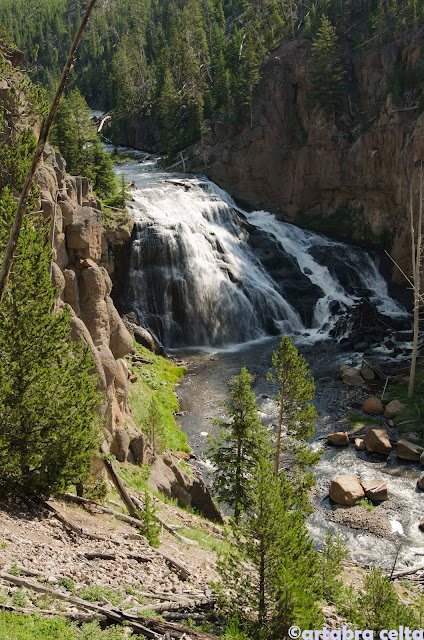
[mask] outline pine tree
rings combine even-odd
[[[144,491],[143,510],[139,512],[142,525],[140,528],[140,533],[145,536],[152,547],[159,547],[160,543],[160,525],[156,517],[156,509],[148,492]]]
[[[303,468],[317,461],[319,456],[310,452],[303,444],[310,439],[314,432],[314,421],[317,416],[315,408],[311,402],[315,395],[315,385],[307,364],[289,337],[282,336],[280,346],[273,353],[271,362],[276,380],[271,372],[267,373],[267,380],[279,384],[279,389],[276,395],[275,399],[279,406],[279,414],[276,441],[274,470],[278,476],[280,461],[280,452],[287,449],[288,442],[282,443],[282,428],[284,423],[286,434],[290,439],[290,450],[294,453],[297,463]]]
[[[163,450],[165,439],[165,430],[163,420],[157,399],[153,396],[149,404],[146,419],[144,425],[143,430],[149,439],[155,453],[159,453]]]
[[[96,378],[92,375],[93,363],[89,346],[80,342],[70,343],[70,315],[68,310],[53,314],[55,291],[49,276],[50,253],[47,247],[47,230],[42,221],[32,216],[26,217],[19,241],[9,285],[0,310],[0,419],[2,427],[0,434],[0,493],[16,492],[34,496],[47,496],[52,492],[64,489],[69,483],[81,480],[89,473],[93,452],[99,440],[99,422],[94,411],[100,400],[96,390]],[[7,188],[3,192],[0,204],[3,220],[0,238],[0,247],[4,246],[10,218],[16,205]]]
[[[344,90],[344,73],[341,62],[341,58],[337,42],[336,30],[331,24],[327,17],[323,15],[321,20],[321,24],[314,39],[312,47],[312,54],[310,66],[310,82],[311,86],[309,98],[312,104],[320,104],[324,107],[333,111],[337,111],[343,106]]]
[[[254,393],[249,389],[253,378],[244,366],[240,373],[235,379],[230,392],[231,401],[223,404],[230,421],[218,420],[214,423],[220,427],[220,432],[217,438],[210,438],[208,455],[215,467],[212,486],[213,492],[219,500],[226,503],[234,512],[234,517],[237,522],[242,511],[249,506],[251,498],[250,493],[251,475],[257,456],[268,449],[266,433],[259,416]]]
[[[238,525],[232,525],[236,543],[236,549],[219,558],[218,567],[222,582],[219,586],[222,607],[232,616],[236,615],[254,640],[279,640],[286,636],[288,628],[294,624],[304,628],[320,628],[321,616],[317,603],[320,595],[317,554],[314,550],[306,528],[305,517],[302,507],[305,503],[304,496],[300,496],[283,474],[277,479],[268,460],[261,456],[254,471],[251,486],[251,504]],[[249,568],[246,572],[246,562]]]

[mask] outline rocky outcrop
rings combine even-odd
[[[207,518],[215,522],[223,523],[222,515],[214,502],[200,473],[193,468],[190,475],[180,467],[177,460],[168,452],[165,452],[161,455],[154,456],[151,460],[150,475],[148,483],[150,488],[159,491],[168,497],[177,499],[180,506],[186,508],[194,507]]]
[[[236,197],[259,210],[264,209],[273,212],[280,218],[302,226],[359,242],[387,247],[400,265],[409,273],[408,209],[409,195],[409,167],[424,157],[424,114],[418,115],[417,107],[397,104],[390,91],[391,82],[397,63],[404,70],[419,59],[421,43],[415,38],[403,38],[380,46],[374,38],[368,45],[355,48],[346,40],[343,44],[348,75],[349,95],[344,113],[338,119],[317,107],[308,107],[309,67],[312,41],[300,38],[284,42],[262,68],[262,79],[255,93],[252,120],[235,133],[221,123],[214,124],[203,140],[203,146],[194,147],[192,168],[203,167],[203,158],[207,160],[209,177]],[[403,283],[403,275],[393,266],[392,279]],[[414,179],[413,192],[418,199],[418,184]]]
[[[128,460],[130,448],[130,433],[135,438],[139,433],[131,417],[131,409],[128,397],[128,368],[123,358],[133,350],[133,340],[118,314],[111,297],[112,283],[107,269],[102,264],[102,256],[106,253],[105,262],[110,263],[109,249],[112,239],[103,228],[101,204],[92,193],[90,181],[84,177],[66,176],[65,162],[59,153],[47,145],[43,158],[43,162],[36,172],[36,181],[40,194],[40,207],[45,216],[55,221],[52,225],[54,242],[52,278],[58,289],[56,304],[57,311],[67,305],[71,308],[71,335],[73,339],[82,339],[90,348],[93,356],[94,370],[98,377],[98,387],[103,395],[103,401],[98,410],[104,418],[105,436],[108,447],[121,461]],[[122,231],[122,242],[131,237],[131,224],[126,236]]]

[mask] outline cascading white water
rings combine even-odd
[[[249,213],[239,208],[228,194],[206,179],[168,174],[157,170],[154,162],[128,163],[124,169],[126,178],[135,182],[129,210],[136,223],[136,233],[132,251],[127,302],[138,314],[141,322],[150,328],[167,347],[203,345],[216,345],[248,341],[270,334],[302,335],[308,341],[327,337],[340,312],[365,295],[383,312],[401,316],[405,311],[389,297],[386,284],[370,256],[361,250],[279,221],[270,213],[259,211]]]

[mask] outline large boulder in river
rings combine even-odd
[[[342,382],[349,386],[360,386],[365,382],[361,375],[358,369],[348,365],[342,365],[341,369],[340,367]]]
[[[330,485],[329,495],[332,500],[338,504],[347,506],[351,506],[359,499],[365,496],[364,491],[357,477],[353,475],[346,475],[335,478]]]
[[[421,456],[424,451],[423,447],[408,441],[404,439],[400,439],[397,443],[396,453],[399,458],[406,460],[415,461],[419,461]]]
[[[371,415],[379,415],[384,412],[384,408],[380,399],[376,397],[370,397],[364,402],[363,406],[363,410],[366,414]]]
[[[366,380],[372,380],[375,378],[375,374],[373,370],[371,367],[364,363],[363,363],[360,369],[360,373],[362,377]]]
[[[369,452],[379,453],[383,455],[389,455],[392,449],[387,431],[381,428],[373,428],[366,433],[363,437],[364,442],[367,450]]]
[[[387,419],[391,419],[400,412],[404,410],[407,407],[397,399],[396,399],[389,402],[384,411],[384,415]]]
[[[424,491],[424,473],[422,473],[418,479],[417,482],[417,488],[422,491]]]
[[[386,482],[380,478],[376,478],[378,479],[364,481],[360,483],[363,489],[364,489],[365,495],[368,499],[374,502],[378,502],[383,501],[388,499],[388,488]]]
[[[329,445],[338,446],[345,446],[349,445],[349,440],[347,432],[336,432],[327,435],[327,442]]]

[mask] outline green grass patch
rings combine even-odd
[[[112,229],[128,222],[130,218],[126,211],[122,209],[117,210],[113,209],[108,206],[103,201],[102,210],[102,217],[103,227],[107,230]],[[114,207],[112,200],[110,200],[110,205]]]
[[[130,370],[137,376],[137,381],[131,385],[130,396],[134,419],[142,429],[147,416],[148,408],[152,397],[156,398],[163,421],[165,432],[164,448],[173,451],[190,451],[186,436],[181,430],[179,425],[175,419],[174,413],[178,411],[178,403],[174,391],[174,386],[184,375],[187,370],[162,357],[154,354],[135,342],[137,354],[150,362],[137,367],[129,361]]]
[[[360,412],[350,412],[345,415],[350,422],[349,428],[357,428],[366,425],[373,424],[377,424],[381,425],[385,424],[384,418],[381,416],[369,416],[364,414]]]
[[[148,482],[150,471],[149,466],[136,465],[121,463],[114,461],[115,466],[117,467],[120,475],[128,487],[143,494],[146,491],[152,495],[156,496],[160,500],[166,504],[180,508],[177,499],[173,498],[169,498],[160,492],[152,489],[149,487]],[[113,496],[119,498],[118,493]],[[124,513],[126,508],[122,507]]]
[[[366,498],[361,498],[357,500],[356,499],[355,506],[362,506],[366,508],[367,510],[372,511],[374,508],[373,504]]]
[[[36,615],[22,615],[6,612],[0,613],[0,638],[7,640],[124,640],[129,637],[123,628],[115,626],[102,630],[97,622],[85,624],[80,627],[59,616],[50,618],[43,618]]]
[[[94,586],[80,589],[77,592],[77,596],[91,603],[104,602],[103,597],[107,600],[113,605],[117,607],[121,605],[123,599],[123,595],[120,591],[97,585]]]
[[[214,551],[217,553],[227,554],[231,549],[231,544],[225,539],[222,540],[217,538],[210,532],[205,531],[201,528],[194,528],[188,527],[180,529],[179,533],[185,537],[198,542],[201,548]]]
[[[422,437],[424,433],[424,371],[417,369],[415,379],[413,398],[408,398],[408,381],[403,381],[393,385],[388,390],[387,397],[387,401],[398,399],[407,407],[394,417],[394,422],[400,433],[410,432],[414,432],[418,434]]]

